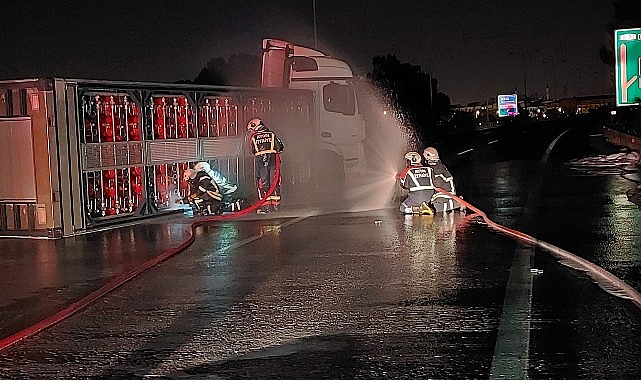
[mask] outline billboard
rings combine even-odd
[[[515,116],[518,114],[518,103],[516,94],[511,94],[507,95],[498,95],[497,103],[498,107],[498,117]]]
[[[641,101],[641,28],[634,29],[623,29],[615,30],[614,41],[615,41],[616,97],[616,106],[640,105]]]

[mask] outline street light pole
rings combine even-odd
[[[548,64],[552,65],[553,87],[554,100],[558,99],[557,90],[556,78],[557,74],[558,66],[559,63],[567,62],[567,59],[563,59],[559,60],[560,59],[552,58],[554,59],[544,60],[540,62],[543,64]]]
[[[524,106],[526,114],[528,114],[527,105],[527,82],[526,65],[526,61],[525,54],[526,53],[522,52],[523,66],[524,86]]]
[[[524,107],[527,113],[527,79],[526,60],[525,51],[521,51],[520,54],[521,54],[523,63],[523,70],[524,88],[524,92],[523,97]],[[520,53],[517,52],[511,52],[508,54],[512,55],[516,55]]]
[[[313,0],[313,13],[314,31],[314,41],[316,51],[318,48],[317,37],[317,33],[316,14],[316,0]]]

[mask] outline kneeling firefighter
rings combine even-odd
[[[229,180],[219,172],[211,168],[210,164],[207,162],[199,162],[194,165],[194,170],[198,171],[202,171],[208,175],[218,187],[219,191],[222,196],[221,212],[236,212],[247,206],[247,201],[243,197],[239,197],[236,193],[238,185]]]
[[[420,154],[416,152],[408,152],[404,157],[406,161],[406,168],[396,176],[400,181],[400,187],[408,191],[407,196],[400,206],[400,211],[405,214],[417,214],[432,215],[433,211],[429,205],[431,199],[435,192],[432,180],[432,168],[422,166],[422,162]]]
[[[189,195],[183,198],[182,202],[191,205],[195,213],[201,215],[218,215],[222,213],[222,195],[216,182],[203,171],[198,171],[194,169],[186,169],[183,174],[183,178],[189,185],[190,191]]]
[[[432,170],[432,181],[434,188],[441,188],[451,193],[456,195],[456,191],[453,177],[447,168],[442,162],[439,157],[438,151],[434,147],[429,147],[424,150],[423,155],[427,163],[427,166]],[[458,201],[443,193],[435,192],[431,199],[430,203],[436,212],[445,212],[459,209],[464,210],[465,208]]]

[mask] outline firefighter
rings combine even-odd
[[[432,180],[432,168],[423,166],[421,156],[418,152],[408,152],[404,157],[406,161],[406,168],[396,176],[400,181],[400,186],[409,192],[407,196],[400,206],[400,211],[405,214],[412,214],[433,215],[433,211],[429,204],[431,199],[435,192]]]
[[[252,118],[247,125],[247,129],[250,133],[249,139],[252,151],[255,156],[255,175],[257,182],[258,195],[260,199],[264,199],[275,180],[275,186],[274,191],[266,198],[266,202],[257,211],[258,214],[267,214],[272,210],[277,211],[281,202],[280,189],[281,177],[275,178],[277,157],[283,150],[284,146],[281,140],[263,124],[262,120],[258,118]]]
[[[221,208],[223,212],[235,212],[240,210],[248,203],[245,199],[237,195],[238,185],[229,180],[219,172],[211,168],[210,164],[207,162],[199,162],[194,165],[194,170],[204,172],[217,184],[222,197],[222,203]]]
[[[206,172],[193,169],[186,169],[183,174],[183,178],[189,185],[190,191],[189,195],[182,199],[182,203],[190,204],[197,215],[218,215],[222,213],[222,195],[217,184]]]
[[[422,152],[428,166],[432,171],[432,181],[434,188],[441,188],[455,195],[456,193],[453,176],[442,162],[439,157],[438,151],[432,147],[428,147]],[[458,201],[445,194],[439,192],[435,192],[432,197],[430,203],[433,208],[436,212],[446,212],[454,210],[459,210],[464,211],[465,209]]]

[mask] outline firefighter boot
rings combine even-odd
[[[224,212],[222,203],[217,203],[215,204],[209,204],[206,209],[207,213],[204,215],[220,215]]]
[[[422,202],[422,203],[420,206],[420,214],[423,215],[434,215],[434,212],[426,202]]]

